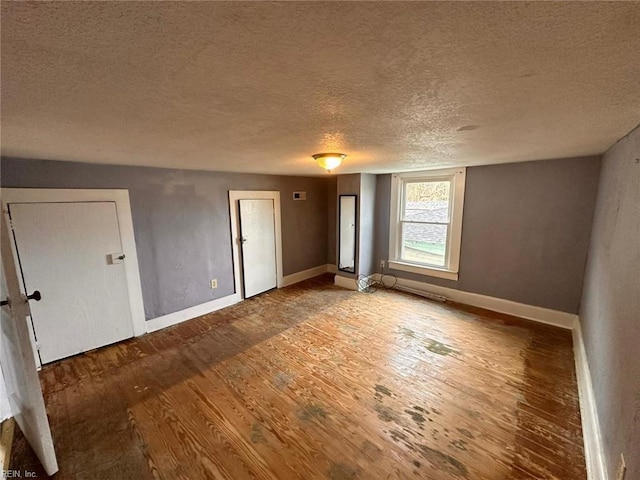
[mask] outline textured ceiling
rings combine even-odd
[[[2,2],[2,154],[8,156],[212,170],[295,174],[322,174],[309,155],[335,149],[349,155],[336,173],[402,171],[453,165],[475,165],[602,153],[640,122],[640,3],[556,2],[513,3],[295,2],[277,3],[245,2]]]

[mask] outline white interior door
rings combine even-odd
[[[241,240],[242,244],[242,258],[244,293],[247,298],[277,287],[276,249],[275,230],[274,204],[273,199],[239,199]]]
[[[0,314],[0,365],[5,382],[11,412],[24,435],[41,462],[47,474],[52,475],[58,470],[51,434],[31,346],[27,315],[29,311],[28,302],[21,293],[17,274],[11,249],[9,235],[4,215],[0,215],[1,219],[0,234],[2,265],[1,300],[8,300],[8,305],[2,306]]]
[[[39,290],[43,299],[31,305],[31,316],[41,361],[46,363],[119,341],[133,336],[133,330],[125,269],[119,228],[115,202],[69,202],[65,203],[12,203],[9,208],[24,283],[25,291]]]

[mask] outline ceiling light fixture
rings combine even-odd
[[[332,169],[336,168],[340,165],[342,161],[347,155],[340,153],[320,153],[312,155],[312,156],[316,161],[321,168],[326,169],[330,173]]]

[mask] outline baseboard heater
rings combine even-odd
[[[441,302],[445,302],[449,300],[446,297],[415,289],[403,286],[397,285],[395,288],[406,292],[414,294],[436,301]]]

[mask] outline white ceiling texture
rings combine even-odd
[[[349,155],[336,173],[400,171],[578,156],[603,152],[640,122],[640,2],[173,2],[2,2],[1,91],[2,155],[18,157],[209,170],[304,175],[326,175],[310,158],[313,153],[338,150]]]

